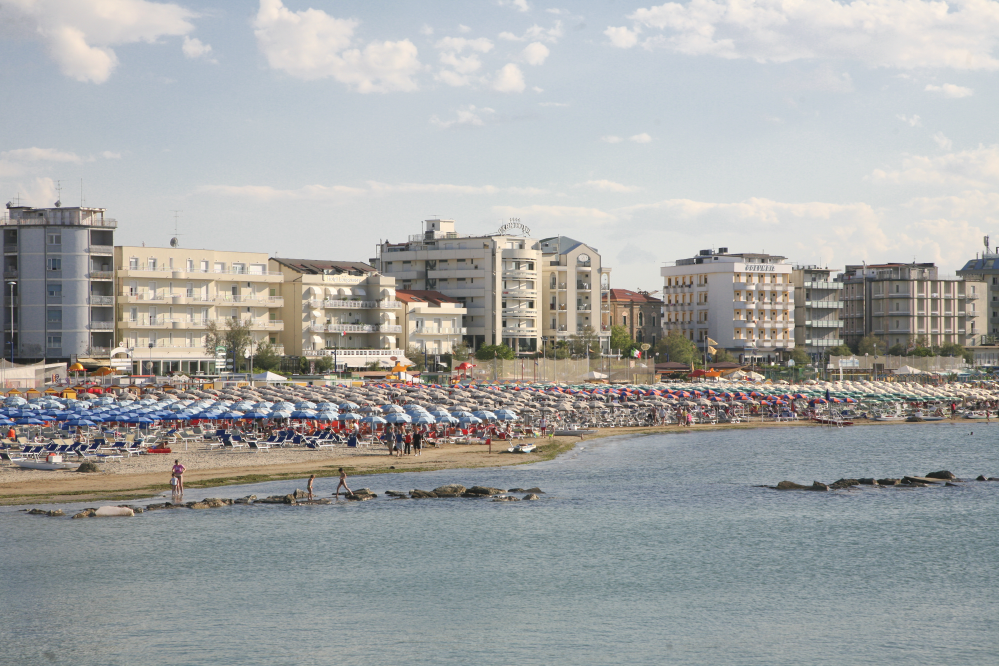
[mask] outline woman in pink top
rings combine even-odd
[[[179,463],[179,459],[176,459],[172,471],[172,476],[177,479],[174,489],[175,493],[181,496],[183,495],[183,474],[186,469],[183,465]]]

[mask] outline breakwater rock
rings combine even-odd
[[[947,470],[942,470],[920,475],[904,476],[900,479],[896,478],[887,478],[877,479],[872,477],[862,478],[842,478],[830,484],[815,481],[809,486],[786,480],[782,481],[775,486],[761,486],[777,490],[820,491],[830,491],[843,490],[862,486],[879,487],[895,487],[907,489],[925,487],[956,487],[960,481],[953,473]],[[976,480],[983,481],[999,481],[999,478],[991,478],[981,475]]]

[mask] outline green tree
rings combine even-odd
[[[262,372],[275,370],[281,365],[281,357],[276,352],[274,348],[268,341],[260,345],[254,352],[253,361],[254,367]]]
[[[898,343],[889,348],[887,352],[888,355],[897,356],[904,356],[908,353],[904,344]]]
[[[408,359],[412,361],[414,365],[409,368],[410,370],[419,371],[426,370],[424,361],[425,357],[424,350],[415,344],[410,344],[407,349],[405,354]],[[433,363],[433,356],[428,354],[427,357],[427,363]]]
[[[854,354],[853,350],[849,346],[842,344],[837,346],[830,348],[827,353],[827,358],[835,356],[850,356]]]
[[[883,339],[874,335],[866,335],[857,343],[857,355],[861,355],[868,354],[872,356],[879,355],[885,355],[887,352],[887,346]]]
[[[611,326],[610,333],[610,339],[609,344],[611,349],[619,351],[623,353],[635,344],[626,327],[619,325]]]
[[[677,362],[697,365],[701,365],[701,353],[697,346],[677,329],[673,329],[658,342],[655,350],[659,355],[659,360]]]
[[[791,358],[795,363],[796,366],[801,367],[805,366],[811,363],[812,359],[803,348],[795,347],[791,354]]]
[[[209,321],[206,329],[205,348],[209,354],[214,355],[218,347],[225,347],[228,359],[235,359],[235,371],[245,368],[247,364],[245,353],[252,341],[249,320],[242,321],[234,318],[225,319],[225,324],[221,327],[216,320]]]
[[[449,357],[458,363],[458,364],[469,359],[471,354],[469,347],[462,342],[458,342],[452,345],[452,351]]]
[[[581,333],[570,336],[569,341],[570,350],[571,354],[581,357],[599,358],[601,354],[600,343],[599,338],[591,326],[585,326]]]
[[[716,363],[721,363],[725,362],[730,363],[734,363],[735,359],[728,351],[723,349],[719,349],[714,355],[713,361]]]
[[[475,352],[475,358],[479,360],[491,360],[495,358],[506,360],[512,360],[515,356],[513,350],[504,343],[499,345],[484,345]]]

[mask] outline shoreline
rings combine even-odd
[[[101,464],[105,471],[87,474],[70,471],[51,472],[7,467],[0,469],[0,506],[134,500],[151,498],[169,489],[169,472],[173,459],[178,458],[189,468],[185,475],[185,487],[189,490],[306,478],[313,473],[317,478],[336,477],[341,466],[350,477],[380,474],[512,466],[547,461],[573,449],[580,442],[614,437],[765,428],[835,427],[808,421],[786,422],[751,422],[737,424],[697,425],[690,427],[664,426],[597,429],[596,434],[532,440],[539,444],[535,453],[513,454],[505,451],[512,443],[495,441],[491,455],[484,444],[456,444],[423,450],[422,456],[389,457],[381,447],[357,451],[340,448],[318,452],[299,449],[223,453],[199,448],[162,455],[149,454]],[[917,423],[869,421],[862,425],[947,425],[968,424],[964,419]]]

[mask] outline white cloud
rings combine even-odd
[[[0,22],[18,20],[29,27],[20,34],[32,35],[44,43],[51,57],[58,65],[63,74],[82,82],[104,83],[118,65],[118,57],[111,47],[140,42],[153,43],[163,37],[186,35],[195,28],[189,20],[196,16],[192,11],[176,4],[143,0],[7,0],[0,9]],[[14,15],[4,17],[6,11]]]
[[[445,129],[458,125],[483,126],[485,122],[482,117],[495,114],[494,109],[486,107],[477,107],[473,105],[469,105],[459,108],[456,112],[456,118],[452,120],[442,121],[435,115],[431,117],[430,122],[440,128]]]
[[[948,138],[941,132],[938,132],[933,135],[933,139],[941,149],[947,150],[951,150],[953,146],[952,141]]]
[[[897,114],[896,117],[897,118],[911,127],[921,126],[921,120],[919,115],[915,115],[908,117],[903,114]]]
[[[518,66],[512,63],[508,63],[497,72],[492,83],[492,88],[498,92],[511,93],[521,93],[526,87],[523,74]]]
[[[609,136],[604,136],[599,139],[606,143],[615,144],[620,143],[624,140],[622,138],[614,135],[607,135]]]
[[[548,194],[547,190],[529,187],[500,187],[491,185],[473,186],[442,183],[403,183],[393,184],[367,180],[365,187],[359,187],[339,185],[310,185],[292,189],[283,189],[270,186],[240,186],[210,185],[198,187],[194,192],[201,194],[240,198],[263,202],[275,202],[292,200],[315,201],[337,201],[360,196],[406,194],[492,195],[502,194],[532,196]]]
[[[630,48],[634,46],[638,43],[638,32],[632,30],[626,27],[608,27],[604,32],[610,41],[611,45],[620,48]]]
[[[563,28],[560,20],[555,22],[554,26],[550,28],[543,28],[535,23],[523,33],[525,34],[519,36],[509,32],[502,32],[497,36],[501,39],[509,41],[541,41],[554,44],[563,36]]]
[[[605,180],[590,180],[580,184],[578,187],[583,187],[602,192],[619,193],[630,193],[639,191],[641,188],[634,186],[629,186],[612,181],[603,179]]]
[[[215,63],[217,61],[210,57],[212,53],[212,47],[196,38],[191,38],[185,35],[182,46],[182,52],[188,58],[193,59],[203,57],[209,61]]]
[[[498,3],[501,6],[508,6],[520,12],[527,12],[531,9],[527,1],[528,0],[499,0]]]
[[[910,156],[905,158],[900,169],[888,171],[879,169],[872,172],[870,179],[876,182],[929,184],[930,185],[954,185],[965,188],[995,188],[999,183],[999,143],[988,146],[981,145],[974,149],[948,153],[937,156]],[[940,134],[941,139],[947,140]]]
[[[543,44],[539,42],[533,42],[523,49],[521,56],[527,64],[537,66],[542,65],[550,53],[549,49]]]
[[[458,37],[446,37],[436,42],[435,47],[440,51],[439,60],[444,67],[435,75],[436,79],[455,87],[468,85],[482,80],[481,76],[476,77],[471,76],[482,68],[482,63],[478,53],[486,53],[493,49],[493,43],[487,38],[470,39]],[[466,50],[471,52],[467,55],[461,55]]]
[[[420,28],[420,32],[422,35],[429,36],[433,35],[434,31],[433,27],[426,23]]]
[[[929,84],[925,87],[924,91],[935,93],[950,98],[962,98],[971,96],[975,93],[973,89],[952,84],[944,84],[940,86]]]
[[[31,148],[17,149],[0,152],[0,159],[9,161],[26,162],[48,162],[81,163],[86,160],[75,153],[56,150],[56,149],[32,147]]]
[[[745,58],[763,62],[788,62],[794,60],[824,58],[857,60],[875,67],[916,68],[997,69],[999,61],[991,55],[999,37],[999,4],[980,0],[957,1],[937,0],[875,0],[789,2],[785,0],[692,0],[683,4],[672,2],[638,10],[628,16],[636,27],[661,31],[642,42],[648,48],[660,47],[690,55],[711,55],[724,58]]]
[[[304,80],[314,80],[330,77],[362,93],[396,91],[411,91],[417,89],[417,83],[413,78],[421,69],[416,46],[407,39],[399,41],[372,41],[362,48],[354,47],[354,31],[359,23],[353,19],[338,19],[321,10],[311,9],[292,11],[286,8],[280,0],[260,0],[260,6],[254,24],[258,46],[272,68]]]
[[[461,33],[466,34],[472,30],[469,26],[463,24],[459,24],[457,29]]]
[[[538,106],[547,107],[566,107],[571,106],[567,103],[551,102],[541,102]]]
[[[649,134],[645,133],[634,135],[628,138],[631,142],[642,144],[649,143],[653,140]]]

